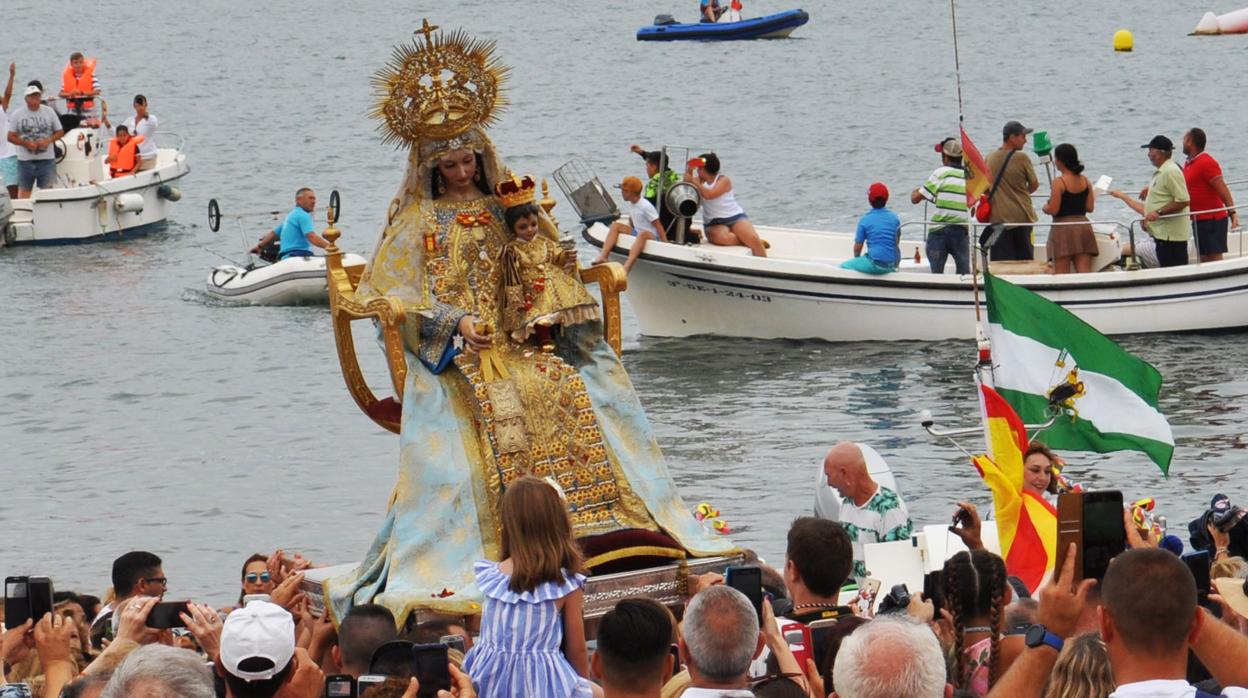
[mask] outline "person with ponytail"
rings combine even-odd
[[[1053,216],[1054,225],[1051,229],[1047,244],[1048,254],[1055,274],[1064,274],[1073,271],[1080,273],[1092,272],[1093,258],[1099,253],[1093,227],[1086,216],[1095,209],[1095,192],[1088,179],[1082,173],[1084,168],[1073,145],[1064,142],[1054,149],[1054,160],[1060,176],[1052,182],[1049,201],[1043,206],[1043,211]]]
[[[1007,602],[1007,579],[1004,561],[998,556],[985,550],[962,551],[947,560],[941,574],[941,583],[945,606],[951,616],[954,633],[954,659],[950,681],[955,687],[964,689],[981,698],[987,694],[1001,673],[999,644],[1003,633],[1004,609]]]

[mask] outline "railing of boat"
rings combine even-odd
[[[186,139],[181,134],[174,132],[158,131],[155,135],[158,148],[171,148],[179,152],[182,152]],[[176,145],[167,145],[170,139],[176,139]]]
[[[1159,216],[1158,219],[1187,218],[1191,221],[1192,229],[1192,239],[1197,246],[1196,265],[1203,263],[1200,258],[1199,241],[1195,228],[1195,221],[1191,216],[1220,212],[1230,212],[1239,207],[1224,206],[1216,208],[1193,211],[1185,211]],[[1138,259],[1134,253],[1135,249],[1135,230],[1137,225],[1142,227],[1146,221],[1143,217],[1131,220],[1128,229],[1129,238],[1132,248],[1132,265],[1138,265]],[[1241,227],[1236,229],[1242,231],[1238,238],[1238,248],[1235,254],[1239,257],[1244,256],[1244,237]],[[1242,182],[1248,182],[1248,180],[1242,180]],[[1228,186],[1233,182],[1227,182]]]
[[[1128,270],[1141,268],[1136,252],[1136,229],[1147,221],[1143,218],[1137,217],[1125,223],[1115,220],[1099,220],[1064,222],[1047,221],[1013,222],[1004,222],[1000,224],[1006,227],[1029,226],[1034,228],[1081,225],[1090,223],[1094,226],[1112,226],[1125,234],[1132,252]],[[926,200],[924,220],[903,222],[901,226],[903,230],[908,227],[922,226],[922,240],[926,241],[930,230],[948,226],[949,222],[939,222],[927,219],[927,203]],[[1161,216],[1158,218],[1177,218],[1225,211],[1229,212],[1238,207],[1225,206],[1216,208],[1188,211]],[[978,238],[979,231],[990,226],[972,219],[968,225],[970,232]],[[1235,229],[1242,231],[1237,240],[1238,248],[1235,253],[1239,257],[1244,256],[1244,238],[1242,227]],[[1248,179],[1227,182],[1228,187],[1234,184],[1248,184]],[[1201,263],[1199,249],[1196,259],[1197,266]],[[1200,242],[1196,238],[1193,219],[1193,238]],[[903,231],[901,239],[907,239]]]
[[[1035,228],[1050,228],[1062,226],[1090,225],[1103,227],[1110,226],[1123,232],[1128,232],[1128,225],[1120,221],[1114,220],[1091,220],[1087,221],[1067,221],[1063,222],[1049,221],[1021,222],[1005,222],[1001,224],[1005,227],[1029,226]],[[929,228],[933,230],[952,225],[948,222],[925,219],[914,221],[906,221],[901,224],[901,228],[923,226],[923,235],[921,239],[925,240],[929,232]],[[990,226],[976,221],[972,221],[964,227],[980,230]],[[902,239],[909,239],[903,233]]]
[[[1117,220],[1090,220],[1086,222],[1082,221],[1066,222],[1042,221],[1020,222],[1006,222],[1002,223],[1005,227],[1028,226],[1036,228],[1049,228],[1066,225],[1083,225],[1089,223],[1095,226],[1112,226],[1123,232],[1127,232],[1127,224]],[[925,200],[923,220],[903,223],[902,227],[917,225],[923,226],[923,239],[926,240],[930,228],[937,229],[949,225],[949,223],[930,220],[928,215],[930,203]],[[976,229],[986,228],[988,224],[979,223],[974,219],[974,212],[968,212],[968,216]]]

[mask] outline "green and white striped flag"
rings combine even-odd
[[[1078,367],[1077,378],[1084,385],[1084,394],[1074,400],[1075,417],[1059,416],[1051,428],[1044,430],[1042,441],[1056,449],[1101,452],[1124,450],[1143,451],[1166,474],[1175,448],[1171,428],[1157,405],[1162,379],[1155,367],[1132,355],[1067,310],[1033,292],[987,274],[985,280],[988,322],[987,333],[993,357],[995,389],[1006,399],[1025,423],[1042,423],[1048,419],[1048,395],[1054,386],[1067,381],[1070,370]]]

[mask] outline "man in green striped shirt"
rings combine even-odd
[[[936,274],[943,273],[948,257],[953,256],[957,275],[970,274],[968,224],[968,213],[965,189],[966,185],[962,145],[954,138],[947,138],[935,148],[942,155],[942,165],[934,171],[923,185],[912,192],[911,200],[914,205],[926,200],[934,204],[935,212],[929,217],[938,227],[928,233],[925,248],[931,271]]]

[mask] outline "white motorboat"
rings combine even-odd
[[[209,274],[205,290],[209,295],[220,300],[245,304],[274,306],[328,304],[328,294],[325,256],[291,257],[263,266],[247,267],[230,264],[217,266]],[[362,273],[367,260],[359,254],[345,253],[342,263],[349,273]]]
[[[649,243],[630,273],[627,296],[635,312],[641,333],[653,336],[715,335],[760,338],[816,338],[833,341],[972,339],[975,335],[974,293],[971,276],[956,276],[949,261],[945,274],[930,274],[927,261],[912,261],[924,242],[902,239],[900,270],[879,277],[839,268],[840,263],[852,255],[853,234],[759,226],[757,231],[770,245],[769,258],[754,258],[745,247]],[[1112,264],[1119,258],[1123,227],[1096,225],[1100,253],[1093,263],[1097,273],[1054,275],[1046,272],[1043,263],[993,263],[992,272],[1066,307],[1104,333],[1113,335],[1222,329],[1248,326],[1248,258],[1243,249],[1243,232],[1233,231],[1228,239],[1230,251],[1223,260],[1162,269],[1125,270]],[[584,230],[584,240],[601,249],[608,229],[599,221]],[[612,255],[626,256],[635,238],[622,235]],[[1045,259],[1044,246],[1037,246],[1037,260]]]
[[[174,147],[159,147],[156,166],[152,169],[112,179],[106,166],[107,142],[102,140],[95,129],[75,128],[67,132],[55,145],[58,159],[56,188],[35,190],[29,199],[14,200],[14,212],[6,227],[0,228],[9,244],[38,243],[72,243],[143,234],[166,220],[171,202],[181,199],[181,193],[174,183],[188,174],[189,169],[180,138],[172,134],[156,134],[160,140],[177,140]]]

